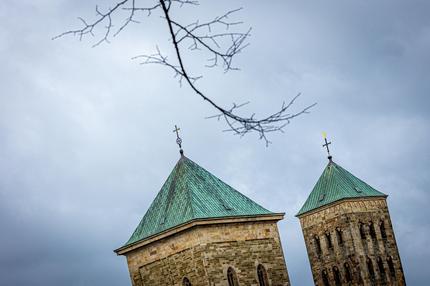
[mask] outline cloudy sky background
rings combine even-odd
[[[379,190],[389,195],[388,202],[408,285],[426,285],[428,281],[427,265],[430,254],[429,166],[430,48],[430,1],[403,1],[202,1],[199,7],[185,9],[173,15],[188,22],[198,19],[209,19],[232,8],[245,7],[237,16],[253,28],[251,44],[236,60],[242,71],[225,74],[220,70],[209,70],[198,84],[211,97],[224,106],[250,100],[251,104],[242,110],[243,114],[255,112],[260,116],[272,112],[300,91],[303,95],[293,108],[297,110],[314,102],[319,103],[310,114],[298,118],[280,134],[269,135],[273,143],[268,149],[254,134],[241,138],[223,132],[224,123],[203,119],[215,111],[184,86],[180,88],[171,71],[159,66],[141,66],[130,58],[136,55],[153,52],[156,42],[166,52],[170,50],[165,23],[156,14],[131,27],[107,44],[92,49],[93,39],[80,41],[71,37],[53,41],[50,37],[78,25],[77,16],[93,17],[96,2],[102,7],[112,6],[113,1],[29,0],[2,0],[0,4],[0,84],[0,285],[130,285],[124,257],[117,257],[112,251],[127,240],[179,157],[172,130],[176,123],[182,128],[183,145],[187,156],[254,200],[273,211],[286,213],[286,218],[279,225],[289,272],[293,285],[312,285],[312,278],[299,222],[294,216],[304,202],[327,162],[320,131],[326,131],[333,142],[332,151],[335,161]],[[199,72],[203,57],[188,55],[187,62]]]

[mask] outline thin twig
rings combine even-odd
[[[230,20],[236,13],[242,10],[242,8],[231,10],[222,15],[218,16],[207,22],[196,21],[189,24],[180,23],[172,18],[171,10],[174,6],[181,7],[185,5],[198,5],[199,1],[191,0],[155,0],[153,5],[145,7],[138,6],[139,0],[122,0],[103,13],[96,5],[96,18],[92,23],[78,17],[83,26],[79,29],[64,32],[54,37],[56,39],[68,35],[77,36],[80,40],[89,35],[94,36],[95,28],[101,26],[105,29],[101,38],[94,43],[93,48],[105,42],[109,43],[110,39],[118,35],[131,23],[140,23],[137,19],[139,12],[149,16],[155,11],[160,10],[167,24],[171,40],[175,53],[175,58],[171,61],[163,55],[157,45],[156,53],[148,55],[140,55],[132,58],[141,60],[141,64],[157,64],[165,66],[174,71],[174,76],[178,78],[180,85],[184,82],[199,96],[217,110],[216,114],[205,118],[223,119],[228,127],[225,131],[241,136],[254,132],[268,145],[270,142],[267,137],[267,133],[274,132],[283,132],[285,126],[289,124],[291,120],[301,115],[309,113],[310,109],[317,104],[312,104],[296,112],[288,112],[301,94],[297,94],[286,105],[284,101],[279,111],[262,118],[256,118],[255,113],[248,116],[238,116],[238,109],[250,103],[234,104],[229,108],[222,107],[204,93],[196,85],[196,81],[202,76],[192,76],[186,67],[182,55],[183,50],[206,52],[209,56],[206,67],[212,67],[222,66],[224,72],[239,69],[233,65],[234,58],[250,44],[246,41],[250,38],[251,27],[243,31],[237,30],[243,23],[239,21]],[[125,21],[114,31],[114,16],[119,16],[122,10],[126,13]]]

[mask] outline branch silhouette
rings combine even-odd
[[[234,58],[246,48],[249,44],[247,40],[250,36],[251,28],[239,30],[235,27],[241,28],[243,22],[230,20],[242,8],[231,10],[209,21],[204,22],[196,21],[188,24],[184,24],[172,18],[171,10],[175,7],[180,8],[187,5],[199,5],[199,1],[189,0],[154,0],[153,5],[145,7],[136,6],[139,0],[122,0],[104,12],[96,5],[96,20],[89,22],[80,17],[78,18],[82,24],[81,28],[64,32],[54,37],[54,39],[69,35],[76,36],[81,40],[88,35],[93,36],[96,28],[104,29],[102,36],[93,44],[93,48],[105,42],[109,43],[111,38],[116,36],[132,23],[140,23],[136,20],[138,13],[143,13],[150,17],[155,10],[160,12],[168,27],[170,39],[174,49],[176,58],[172,61],[162,54],[161,50],[156,45],[156,53],[148,55],[139,55],[132,58],[141,60],[141,64],[158,64],[170,68],[178,78],[181,86],[184,82],[199,96],[216,110],[216,114],[205,118],[209,119],[214,118],[218,120],[224,120],[227,126],[224,131],[243,136],[249,133],[257,133],[260,139],[264,140],[267,147],[270,142],[267,137],[267,133],[276,132],[283,132],[284,127],[290,123],[292,119],[309,112],[316,103],[307,106],[295,112],[289,111],[301,94],[299,93],[287,103],[283,103],[277,111],[265,117],[257,118],[253,112],[250,116],[239,116],[237,110],[250,103],[234,104],[229,108],[222,107],[198,88],[196,82],[203,76],[193,76],[186,66],[182,54],[184,50],[194,51],[202,50],[209,54],[208,63],[204,65],[209,68],[220,67],[226,72],[239,69],[233,63]],[[126,17],[123,23],[116,28],[113,21],[114,15],[125,13]]]

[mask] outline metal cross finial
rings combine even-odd
[[[179,135],[180,128],[178,128],[175,124],[175,129],[172,131],[175,132],[177,137],[176,142],[178,145],[180,149],[180,154],[183,155],[183,152],[181,144],[182,144],[182,140]]]
[[[330,153],[329,146],[332,143],[327,141],[327,136],[326,132],[323,132],[323,139],[324,137],[325,144],[321,145],[324,147],[326,147],[328,155],[328,158],[331,162],[332,158],[332,157]]]

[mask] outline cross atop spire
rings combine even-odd
[[[180,149],[180,152],[181,156],[182,156],[184,152],[183,152],[181,144],[182,144],[182,140],[179,135],[180,128],[178,128],[175,124],[175,129],[172,131],[175,132],[177,137],[176,142],[178,145]]]
[[[323,132],[323,137],[325,142],[326,143],[321,146],[326,147],[328,155],[328,159],[331,161],[332,161],[332,157],[330,153],[329,146],[332,143],[327,141],[327,136],[326,132]]]

